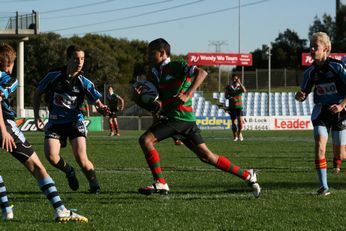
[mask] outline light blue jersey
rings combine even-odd
[[[342,62],[336,59],[328,58],[324,65],[320,66],[314,64],[309,67],[304,73],[304,79],[301,85],[302,91],[306,93],[310,93],[314,85],[314,100],[315,104],[329,105],[338,104],[346,97],[346,71],[344,67]]]
[[[37,89],[41,92],[46,93],[46,98],[49,104],[49,124],[62,124],[74,122],[78,121],[82,121],[84,118],[83,112],[80,109],[86,97],[90,104],[94,104],[101,96],[101,95],[96,89],[93,83],[89,80],[81,73],[77,76],[72,78],[66,75],[66,67],[64,67],[59,69],[48,72],[39,83]]]

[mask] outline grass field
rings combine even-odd
[[[79,213],[89,217],[89,223],[85,224],[72,223],[58,224],[53,221],[53,210],[39,190],[37,184],[20,163],[5,152],[1,153],[1,174],[4,178],[10,200],[14,206],[15,220],[7,223],[0,222],[0,230],[158,230],[345,230],[346,221],[342,218],[346,202],[346,169],[338,175],[328,174],[332,195],[324,198],[314,195],[319,186],[313,163],[313,144],[311,131],[245,131],[245,142],[232,142],[230,131],[206,131],[202,133],[210,149],[216,153],[225,155],[239,165],[245,168],[253,167],[260,170],[259,181],[263,190],[260,199],[254,198],[246,185],[239,178],[220,171],[201,162],[185,146],[175,146],[170,138],[156,146],[160,153],[165,176],[172,191],[168,196],[145,196],[137,194],[137,189],[152,182],[151,175],[137,141],[139,132],[131,131],[123,131],[121,137],[108,137],[106,132],[90,133],[88,140],[88,153],[96,167],[102,190],[101,195],[91,195],[87,193],[88,185],[82,173],[78,168],[77,173],[81,186],[79,191],[73,192],[69,189],[64,175],[49,165],[43,155],[43,133],[26,133],[28,140],[32,143],[55,182],[63,200],[68,208],[77,208]],[[74,166],[76,166],[69,146],[62,151],[62,155]],[[328,152],[328,160],[332,159],[330,146]]]

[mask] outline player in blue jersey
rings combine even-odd
[[[35,122],[38,127],[42,124],[42,120],[39,116],[39,112],[41,96],[44,93],[49,104],[49,120],[45,127],[45,153],[48,160],[52,165],[65,173],[68,180],[69,185],[72,190],[78,190],[79,185],[74,168],[63,159],[60,155],[60,148],[66,146],[67,142],[67,138],[69,138],[75,159],[81,168],[89,183],[91,193],[100,193],[100,188],[93,163],[88,158],[86,148],[86,143],[87,129],[83,122],[84,115],[80,108],[86,97],[90,104],[94,104],[98,108],[108,113],[108,107],[103,104],[100,100],[101,95],[96,89],[93,83],[85,77],[82,71],[85,54],[81,48],[72,44],[67,50],[67,65],[63,67],[49,71],[41,80],[38,84],[34,97],[34,110]]]
[[[304,72],[304,79],[301,85],[301,90],[297,92],[295,98],[301,102],[305,100],[310,92],[313,91],[315,105],[311,117],[314,129],[315,147],[315,165],[320,184],[317,194],[325,196],[330,194],[327,178],[327,171],[326,148],[329,132],[331,132],[333,143],[333,148],[334,158],[343,156],[345,151],[346,139],[346,73],[345,67],[341,61],[329,57],[331,49],[331,44],[329,36],[323,32],[316,32],[312,37],[310,41],[311,55],[314,61],[312,65]]]
[[[40,188],[52,205],[55,211],[55,220],[59,222],[75,221],[82,222],[88,222],[88,219],[65,208],[57,190],[54,182],[47,172],[45,168],[42,164],[38,156],[32,148],[29,142],[25,138],[24,134],[19,130],[14,121],[16,114],[12,109],[8,100],[10,96],[16,89],[18,85],[18,81],[10,76],[12,72],[16,55],[15,51],[9,44],[0,44],[0,99],[1,103],[0,110],[0,139],[1,147],[11,154],[25,166],[37,181]],[[8,199],[5,185],[2,177],[0,175],[0,207],[2,211],[2,219],[5,221],[13,219],[13,211]]]

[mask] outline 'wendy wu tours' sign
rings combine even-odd
[[[252,66],[252,54],[247,54],[215,53],[211,53],[189,52],[188,55],[188,64],[191,65],[200,65],[207,66],[222,65],[243,66]]]
[[[304,66],[308,66],[312,64],[313,62],[313,60],[310,53],[302,53],[302,65]],[[346,56],[346,53],[330,53],[330,55],[329,56],[335,59],[342,60],[342,58]]]

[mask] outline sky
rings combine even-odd
[[[55,32],[64,37],[70,37],[74,35],[82,36],[87,33],[93,33],[131,40],[139,40],[150,41],[160,37],[165,38],[171,45],[172,54],[185,54],[192,52],[248,53],[274,41],[278,37],[279,33],[289,29],[296,32],[301,39],[308,39],[308,31],[316,16],[320,18],[325,14],[335,17],[335,0],[126,0],[4,0],[0,0],[0,29],[4,29],[8,18],[15,15],[17,11],[21,14],[29,13],[33,10],[40,13],[40,32]],[[346,4],[346,0],[342,0],[342,4]]]

